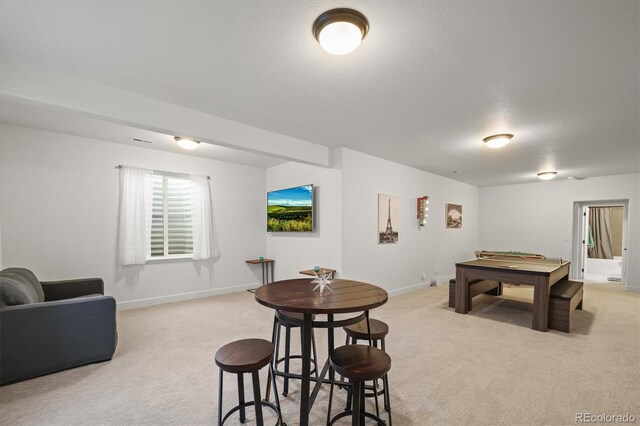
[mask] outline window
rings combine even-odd
[[[154,171],[153,178],[153,197],[151,239],[151,258],[168,257],[183,257],[193,254],[192,219],[191,206],[191,183],[188,176],[179,176],[160,173]]]
[[[193,260],[203,260],[219,257],[220,253],[215,228],[211,199],[209,176],[186,175],[127,166],[120,166],[120,204],[118,234],[118,257],[122,265],[145,264],[148,260],[171,258],[189,258]]]

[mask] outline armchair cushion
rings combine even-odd
[[[0,272],[0,306],[8,306],[42,302],[45,301],[44,292],[40,283],[36,276],[30,270],[23,268],[7,268]]]
[[[41,282],[43,291],[44,291],[45,301],[52,301],[68,299],[83,296],[97,294],[104,295],[104,281],[100,278],[88,278],[86,279],[78,279],[57,281],[45,282]]]

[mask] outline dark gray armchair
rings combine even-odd
[[[115,298],[104,295],[103,280],[98,278],[50,282],[40,282],[30,270],[22,268],[9,268],[0,272],[0,385],[16,382],[70,368],[111,359],[117,345],[116,311]]]

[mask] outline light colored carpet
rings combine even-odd
[[[474,309],[467,315],[456,314],[447,307],[447,287],[425,289],[393,298],[384,306],[372,311],[372,316],[386,321],[391,326],[386,346],[393,363],[390,373],[393,419],[396,425],[451,424],[493,425],[504,424],[574,424],[576,413],[632,414],[640,420],[640,295],[624,292],[618,283],[586,285],[584,310],[575,312],[573,333],[553,332],[543,333],[530,330],[532,288],[526,286],[507,288],[503,299],[484,295],[474,298]],[[0,388],[0,425],[179,424],[216,424],[217,370],[213,361],[215,350],[229,341],[249,337],[270,338],[273,311],[256,303],[251,293],[244,292],[224,296],[121,312],[118,317],[119,345],[113,361],[78,368]],[[290,426],[298,423],[299,383],[294,380],[288,398],[281,398],[285,420]],[[323,386],[312,412],[311,424],[324,425],[329,386]],[[228,408],[235,404],[236,384],[234,376],[226,376],[224,404]],[[326,356],[326,332],[316,331],[320,353]],[[336,414],[344,402],[344,392],[336,391]],[[249,407],[247,424],[254,424],[253,410]],[[338,342],[343,342],[344,335],[341,330],[336,333]],[[250,381],[246,378],[246,394],[250,396]],[[239,424],[235,416],[227,424]]]

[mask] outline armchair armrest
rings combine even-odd
[[[116,310],[115,298],[108,296],[90,296],[81,298],[4,307],[0,309],[0,385],[23,380],[81,365],[108,360],[112,358],[117,343]]]
[[[88,295],[97,294],[104,295],[104,281],[100,278],[86,278],[84,279],[65,280],[57,281],[41,282],[45,297],[45,301],[52,301],[61,300]]]

